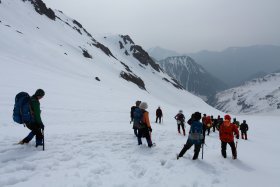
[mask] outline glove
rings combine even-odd
[[[239,135],[236,135],[236,139],[239,139]]]
[[[150,127],[147,129],[151,132],[152,132],[152,128]]]

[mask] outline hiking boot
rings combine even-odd
[[[177,156],[177,160],[180,158],[178,154]]]
[[[17,143],[23,145],[24,143],[24,141],[22,140],[19,142]]]
[[[233,160],[237,159],[237,156],[236,155],[232,157]]]
[[[222,155],[225,159],[227,156],[225,152],[222,152]]]

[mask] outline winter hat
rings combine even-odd
[[[181,110],[179,110],[179,113],[183,113],[183,111]]]
[[[230,114],[229,116],[228,114],[224,116],[224,119],[230,121],[231,119]]]
[[[136,106],[139,107],[139,106],[141,102],[142,101],[137,100],[139,101],[136,101]]]
[[[201,113],[199,112],[195,112],[193,115],[194,120],[199,121],[201,118]]]
[[[144,110],[148,108],[148,104],[145,102],[141,102],[139,106],[140,109],[144,109]]]
[[[44,90],[40,89],[37,89],[34,95],[37,96],[41,96],[42,98],[45,94]]]

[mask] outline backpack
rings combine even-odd
[[[31,98],[28,93],[24,92],[21,92],[17,94],[15,98],[15,102],[13,112],[13,120],[17,123],[21,124],[26,123],[30,123],[33,119],[32,112],[30,104],[31,102]]]
[[[143,114],[142,110],[140,108],[136,107],[134,110],[133,115],[133,128],[135,128],[139,129],[141,120],[142,120]]]
[[[211,116],[207,116],[204,121],[206,128],[211,128],[212,126],[212,121],[210,117]]]
[[[200,122],[196,121],[193,121],[191,127],[188,138],[188,141],[190,141],[194,144],[198,144],[202,143],[203,139],[204,139],[203,132],[203,126]]]

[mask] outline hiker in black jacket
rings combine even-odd
[[[247,140],[247,132],[249,128],[248,127],[248,123],[247,125],[246,120],[243,120],[243,122],[240,126],[241,136],[243,140],[245,135],[245,140]]]
[[[161,119],[163,115],[162,111],[160,107],[158,107],[158,109],[156,111],[156,123],[157,123],[159,119],[159,123],[161,123]]]

